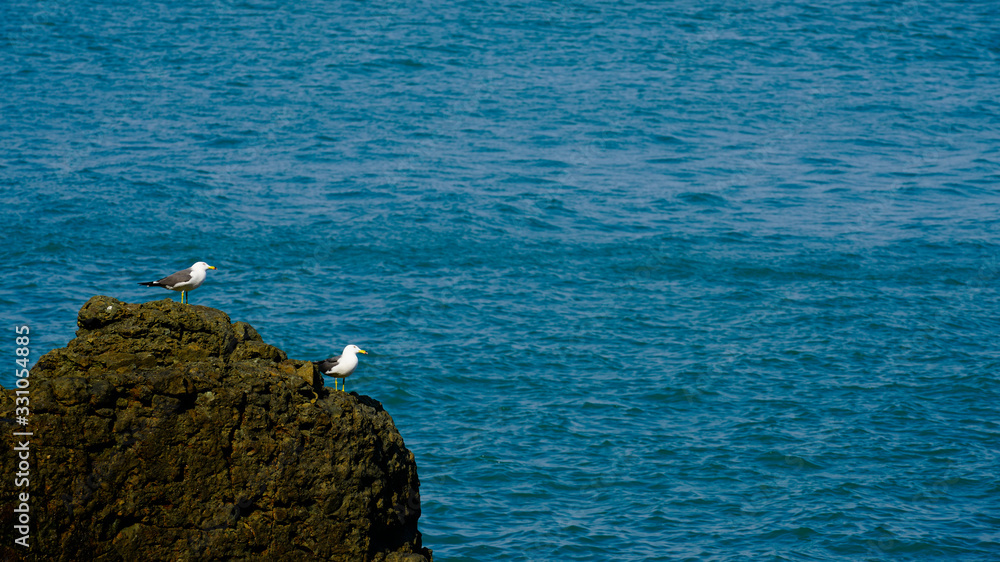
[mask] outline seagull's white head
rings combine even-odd
[[[350,353],[356,354],[359,353],[364,354],[368,353],[364,350],[360,349],[357,345],[352,345],[345,346],[344,352],[345,354]]]
[[[201,261],[196,263],[192,265],[192,269],[208,270],[209,269],[215,270],[216,268],[215,266],[211,266],[209,265],[205,262]]]

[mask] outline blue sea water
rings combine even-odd
[[[32,360],[73,338],[77,309],[95,293],[137,302],[178,296],[136,285],[202,260],[218,267],[190,298],[253,324],[267,340],[299,359],[321,359],[353,342],[370,351],[347,387],[382,401],[416,456],[422,485],[421,531],[436,560],[1000,560],[1000,351],[1000,5],[992,2],[851,1],[509,2],[43,1],[10,0],[0,6],[0,179],[2,190],[0,351],[14,360],[14,324],[31,325]]]

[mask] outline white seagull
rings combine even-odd
[[[181,302],[184,303],[188,302],[186,293],[197,288],[202,285],[206,278],[206,271],[209,269],[215,270],[217,267],[211,266],[204,262],[197,262],[189,268],[179,271],[156,281],[138,283],[144,286],[152,286],[163,287],[170,290],[177,291],[181,291]]]
[[[367,352],[354,345],[347,345],[344,349],[341,355],[324,360],[318,363],[319,371],[325,375],[331,376],[335,378],[335,390],[337,390],[337,378],[344,379],[342,391],[346,391],[346,377],[352,374],[358,363],[357,353],[367,354]]]

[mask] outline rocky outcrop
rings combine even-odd
[[[0,553],[31,560],[268,560],[423,561],[431,559],[417,529],[420,507],[416,464],[389,416],[377,401],[364,396],[328,391],[311,362],[290,360],[282,350],[266,344],[248,323],[232,322],[222,311],[165,300],[132,305],[107,297],[94,297],[79,311],[77,338],[40,358],[30,374],[30,424],[25,427],[14,425],[14,390],[0,392],[0,412],[4,420],[2,508]],[[17,464],[15,431],[30,431],[30,486],[11,487]],[[14,545],[16,494],[30,492],[30,549]]]

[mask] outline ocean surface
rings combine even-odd
[[[218,267],[190,299],[250,323],[295,359],[323,359],[353,342],[370,351],[347,387],[383,402],[418,461],[423,512],[419,526],[437,561],[1000,560],[1000,4],[993,2],[866,1],[548,2],[98,1],[9,0],[0,5],[0,175],[4,218],[0,236],[0,352],[14,362],[14,325],[30,325],[32,361],[73,338],[78,308],[98,293],[137,303],[180,295],[138,285],[202,260]]]

